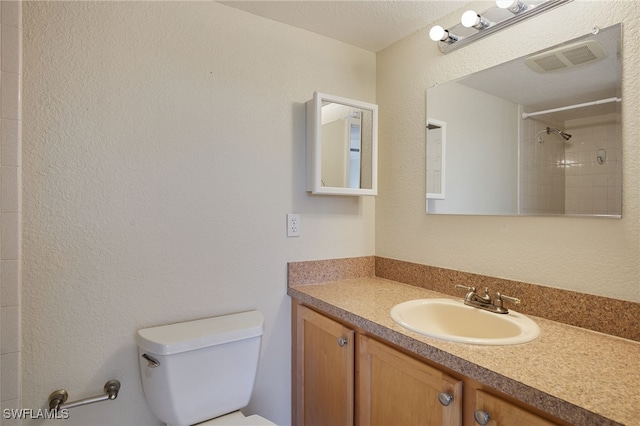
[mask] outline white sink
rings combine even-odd
[[[509,345],[530,342],[539,336],[540,330],[537,324],[529,318],[519,313],[510,310],[508,314],[497,314],[466,305],[461,301],[446,299],[419,299],[404,302],[394,306],[391,310],[391,316],[394,321],[405,328],[424,335],[445,340],[470,344],[487,345]]]

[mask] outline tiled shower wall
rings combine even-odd
[[[525,214],[621,215],[621,154],[620,113],[616,112],[563,121],[532,119],[524,120],[522,124],[521,161],[520,211]],[[558,128],[572,135],[570,140],[566,141],[556,134],[546,134],[545,130],[547,126]],[[603,155],[600,163],[597,158],[599,151]]]
[[[566,202],[565,209],[567,214],[621,215],[621,169],[620,165],[621,157],[620,113],[612,113],[594,117],[570,120],[565,123],[565,130],[573,136],[571,140],[576,142],[567,144],[565,155],[567,165],[565,174],[566,178]],[[597,158],[599,150],[602,155],[600,163]]]
[[[22,127],[21,106],[21,81],[22,69],[21,52],[22,30],[21,1],[1,0],[0,5],[0,124],[1,128],[0,147],[0,274],[0,315],[1,382],[0,397],[2,409],[20,407],[21,385],[21,209],[21,131]],[[3,418],[2,424],[11,424]]]
[[[565,190],[564,145],[563,140],[557,135],[547,135],[544,131],[547,126],[562,128],[562,124],[550,121],[544,121],[537,118],[522,120],[521,157],[520,211],[525,214],[565,214]]]

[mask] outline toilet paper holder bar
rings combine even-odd
[[[68,392],[63,389],[57,390],[51,393],[48,400],[50,410],[56,411],[66,409],[70,409],[76,407],[103,401],[116,399],[121,385],[118,380],[108,380],[104,386],[104,394],[92,397],[86,398],[76,401],[67,403],[68,396]]]

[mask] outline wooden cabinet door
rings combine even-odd
[[[452,378],[438,370],[377,341],[358,334],[358,350],[356,368],[356,392],[357,396],[356,407],[356,424],[364,426],[397,426],[412,425],[421,426],[430,425],[462,426],[462,382]],[[448,406],[444,406],[439,402],[438,395],[442,392],[448,393],[452,398]]]
[[[295,372],[294,419],[296,426],[348,426],[353,425],[354,389],[354,331],[301,305],[293,305],[296,312]]]
[[[489,419],[486,425],[491,426],[557,426],[558,424],[532,413],[524,408],[520,407],[500,398],[477,389],[476,394],[476,400],[475,409],[483,411],[489,415]]]

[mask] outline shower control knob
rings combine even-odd
[[[489,414],[486,411],[482,410],[477,410],[474,412],[474,416],[475,420],[479,425],[484,426],[488,425],[491,418]]]
[[[348,342],[347,338],[343,337],[339,337],[337,341],[339,346],[342,347],[346,346]]]

